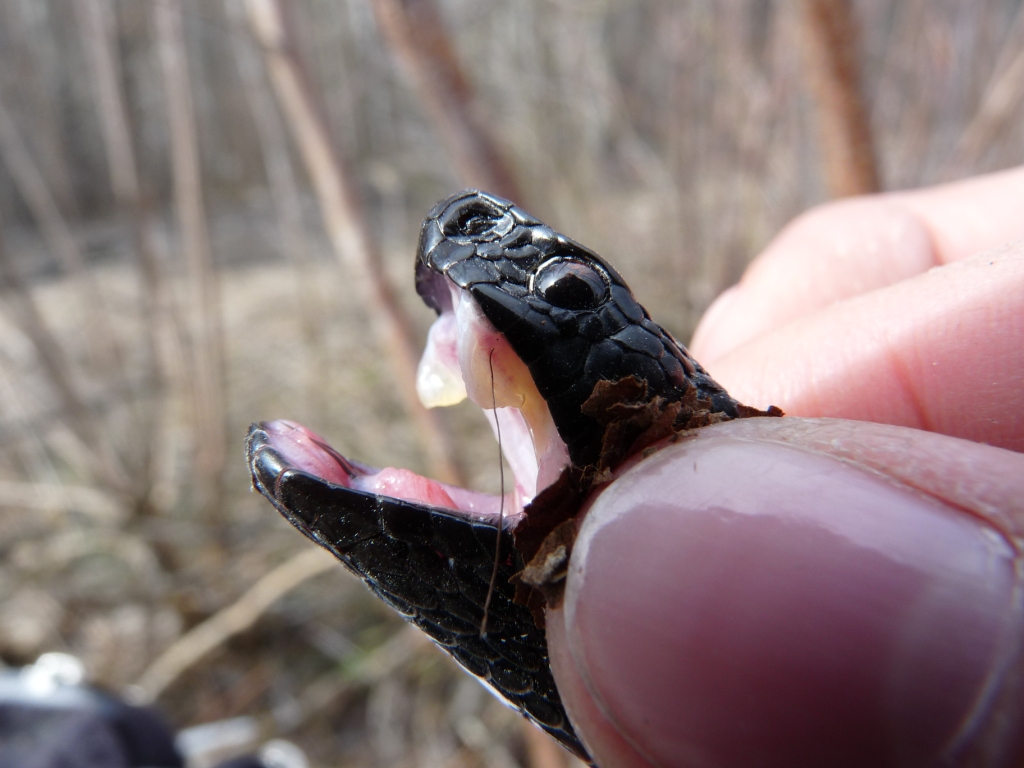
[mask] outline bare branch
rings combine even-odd
[[[17,94],[21,97],[11,111],[19,115],[19,125],[30,132],[25,134],[27,144],[31,149],[46,185],[62,211],[74,221],[81,212],[75,194],[73,178],[77,158],[68,140],[64,98],[64,53],[61,49],[53,4],[44,0],[31,3],[7,2],[2,22],[6,44],[13,55],[4,58],[5,69],[13,63],[18,72]]]
[[[0,291],[5,300],[3,304],[22,331],[31,341],[43,371],[58,394],[71,427],[79,440],[91,449],[86,457],[86,464],[110,487],[120,493],[126,493],[130,486],[128,477],[92,410],[87,406],[76,382],[72,366],[59,342],[49,329],[32,295],[22,281],[0,236]]]
[[[450,40],[435,0],[373,0],[373,6],[381,31],[411,84],[413,92],[445,144],[463,182],[468,185],[496,193],[521,204],[525,203],[512,171],[502,154],[496,139],[478,115],[472,87],[461,66],[456,52]]]
[[[109,0],[74,0],[73,6],[76,13],[83,42],[92,72],[92,80],[106,151],[112,186],[116,199],[123,205],[133,205],[141,194],[133,149],[133,141],[119,86],[120,76],[119,61],[114,54],[113,43],[114,22]]]
[[[140,676],[132,692],[132,698],[144,702],[152,702],[189,668],[233,637],[247,630],[283,596],[315,576],[338,568],[338,561],[329,553],[317,547],[303,550],[275,568],[261,578],[236,601],[193,628],[167,648]]]
[[[583,768],[585,764],[559,745],[535,724],[524,718],[521,723],[520,727],[523,733],[530,768]]]
[[[235,24],[235,33],[229,36],[236,63],[257,132],[269,189],[277,218],[281,252],[294,266],[296,273],[296,316],[300,318],[309,364],[305,367],[306,401],[312,404],[312,417],[322,419],[325,409],[324,386],[328,373],[328,362],[323,342],[325,310],[322,304],[319,282],[311,270],[310,247],[304,230],[300,195],[288,146],[287,130],[277,109],[264,74],[262,63],[246,21],[243,0],[225,0],[226,13]]]
[[[418,655],[432,646],[428,636],[413,625],[407,624],[354,663],[346,663],[344,671],[336,670],[324,674],[312,682],[297,695],[294,709],[289,712],[287,721],[281,722],[281,718],[266,714],[258,718],[264,732],[278,734],[291,732],[307,722],[316,714],[330,706],[336,706],[340,698],[362,689],[369,688],[394,675]]]
[[[226,433],[223,370],[224,362],[219,285],[212,263],[205,215],[192,94],[189,80],[182,24],[181,0],[162,0],[152,6],[160,63],[163,74],[170,129],[174,195],[186,271],[190,311],[195,457],[200,507],[206,515],[215,518],[221,515],[222,476],[226,458]]]
[[[47,484],[29,483],[6,480],[0,480],[0,507],[24,508],[42,511],[77,511],[107,523],[118,522],[124,519],[124,507],[119,501],[108,494],[91,487],[60,484]]]
[[[1024,6],[1018,8],[1016,16],[976,113],[965,129],[952,156],[950,165],[951,175],[959,176],[968,173],[975,166],[987,147],[991,145],[1000,132],[1010,125],[1017,109],[1024,100]]]
[[[82,315],[87,325],[89,346],[95,367],[101,371],[121,371],[121,358],[110,321],[105,311],[103,298],[94,277],[88,270],[80,250],[42,174],[34,161],[1,97],[0,100],[0,156],[8,167],[20,193],[36,220],[47,244],[68,274],[74,278],[78,286]]]
[[[91,71],[91,83],[105,148],[111,187],[121,213],[126,214],[133,236],[143,290],[141,311],[149,340],[149,367],[155,375],[173,384],[171,392],[182,391],[184,381],[180,332],[159,267],[149,218],[144,209],[133,140],[127,110],[121,88],[121,70],[116,48],[116,20],[109,0],[74,0],[73,5],[77,18],[79,31]],[[155,469],[153,463],[154,443],[163,437],[152,425],[152,421],[140,406],[135,409],[134,442],[138,454],[136,463],[141,495],[149,496]],[[137,505],[140,510],[150,510],[149,503]]]
[[[365,298],[371,319],[388,352],[394,378],[407,410],[412,418],[433,475],[444,482],[459,483],[459,474],[451,458],[450,442],[436,414],[423,407],[415,390],[415,377],[418,355],[413,339],[412,325],[399,303],[382,270],[380,257],[371,239],[357,196],[351,187],[346,170],[330,139],[326,124],[317,108],[312,92],[287,38],[280,5],[277,0],[248,0],[250,23],[263,49],[269,75],[317,194],[324,223],[336,254],[360,294]]]
[[[860,89],[857,40],[858,34],[850,0],[803,0],[801,4],[804,28],[805,67],[808,84],[816,108],[819,125],[820,144],[826,182],[833,198],[878,192],[880,185],[869,117]]]

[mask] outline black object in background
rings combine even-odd
[[[33,666],[0,673],[0,768],[183,768],[184,763],[174,744],[174,734],[160,715],[152,709],[133,706],[105,693],[81,685],[82,669],[76,658],[62,654],[44,654]]]

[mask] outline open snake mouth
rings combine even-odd
[[[503,452],[515,479],[504,499],[442,484],[400,468],[373,469],[339,456],[321,438],[297,425],[279,421],[265,426],[262,442],[293,467],[350,490],[492,520],[506,512],[503,527],[511,529],[520,521],[525,507],[545,489],[554,484],[567,466],[601,473],[643,447],[676,431],[740,415],[740,406],[691,359],[685,349],[647,315],[616,271],[596,253],[555,231],[508,201],[469,189],[437,204],[422,225],[416,264],[416,291],[439,315],[430,330],[417,378],[418,395],[427,407],[451,405],[467,397],[483,409],[496,432],[500,431]]]
[[[438,276],[447,289],[445,305],[430,330],[418,371],[417,388],[426,407],[453,405],[468,397],[482,408],[496,435],[500,429],[502,451],[514,477],[503,503],[500,495],[478,492],[436,481],[399,467],[374,468],[342,456],[316,433],[293,421],[281,420],[260,424],[261,442],[253,458],[264,457],[253,465],[271,486],[285,465],[341,488],[439,509],[477,521],[496,525],[500,515],[504,528],[513,528],[520,521],[525,506],[542,490],[555,481],[569,462],[568,451],[528,370],[501,333],[487,320],[473,296],[445,276]]]
[[[510,533],[524,517],[523,508],[569,464],[569,453],[527,367],[498,330],[487,320],[473,296],[445,276],[437,276],[446,298],[430,331],[416,381],[421,398],[428,407],[455,404],[467,396],[483,408],[496,432],[500,427],[503,452],[514,474],[513,487],[502,497],[441,483],[401,468],[374,468],[342,456],[317,434],[293,421],[281,420],[252,425],[246,444],[253,483],[297,529],[332,553],[382,599],[428,635],[504,702],[521,712],[580,759],[590,761],[563,708],[549,666],[545,635],[530,607],[517,602],[512,577],[525,566]]]

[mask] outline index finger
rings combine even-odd
[[[950,263],[1024,236],[1024,221],[1019,204],[1024,197],[1024,167],[923,190],[845,200],[815,208],[790,223],[749,267],[738,285],[725,292],[708,310],[694,334],[690,349],[705,364],[721,357],[750,340],[833,303],[910,278],[935,266]]]
[[[1024,248],[1024,242],[981,254],[825,308],[760,336],[707,366],[710,374],[740,400],[763,407],[774,403],[792,416],[826,416],[908,426],[1020,451],[1024,448]]]

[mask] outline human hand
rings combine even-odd
[[[1018,543],[1024,535],[1024,363],[1024,242],[1004,244],[1024,235],[1024,168],[931,190],[847,201],[816,209],[790,225],[706,315],[690,350],[732,394],[752,406],[779,405],[794,419],[746,419],[718,425],[625,470],[591,505],[576,541],[563,608],[548,612],[548,641],[559,689],[578,730],[601,766],[695,765],[722,766],[1009,765],[1024,753],[1024,581]]]

